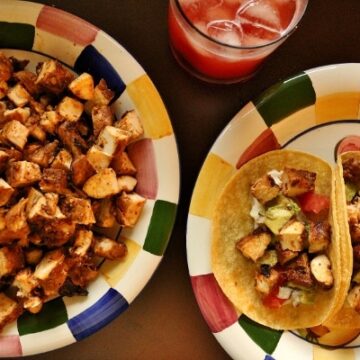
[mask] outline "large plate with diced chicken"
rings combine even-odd
[[[0,5],[0,98],[0,356],[20,356],[44,352],[78,341],[95,332],[121,314],[141,291],[156,269],[165,251],[175,219],[179,190],[179,167],[176,143],[170,120],[157,90],[143,69],[129,53],[113,39],[96,27],[77,17],[55,8],[29,2],[5,0]]]
[[[359,325],[360,295],[358,233],[359,228],[357,175],[359,154],[350,152],[360,150],[359,122],[360,64],[336,64],[304,71],[274,85],[257,98],[245,105],[223,130],[211,148],[197,179],[190,204],[187,227],[187,258],[193,290],[201,311],[212,333],[233,359],[288,359],[289,353],[293,359],[319,359],[331,356],[355,358],[360,355]],[[285,194],[288,180],[294,178],[299,185],[308,183],[295,174],[302,168],[290,163],[281,168],[271,163],[272,154],[288,150],[304,152],[327,163],[335,175],[335,195],[331,193],[331,172],[323,178],[330,182],[319,193],[306,187],[294,197]],[[310,316],[311,310],[302,317],[299,312],[315,305],[317,287],[328,293],[326,301],[336,300],[332,316],[319,323],[317,317],[324,313],[324,307]],[[330,210],[335,221],[331,227],[320,218]],[[291,206],[282,204],[284,193],[286,198],[291,198]],[[286,305],[292,310],[292,316],[285,312]],[[312,167],[316,167],[317,159],[308,163]],[[330,253],[335,249],[337,261]],[[291,328],[296,320],[298,329]],[[248,189],[239,191],[245,183]],[[294,162],[301,161],[300,155]],[[284,315],[277,319],[276,314]]]

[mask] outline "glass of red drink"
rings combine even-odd
[[[253,76],[267,57],[293,33],[302,17],[307,6],[308,0],[170,0],[168,18],[170,44],[173,54],[180,64],[192,74],[206,81],[220,83],[232,83],[244,81]]]

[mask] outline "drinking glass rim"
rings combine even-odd
[[[278,38],[270,42],[265,43],[260,45],[250,46],[238,46],[225,43],[215,39],[203,32],[194,25],[187,16],[184,11],[180,4],[180,0],[173,0],[177,8],[185,20],[192,29],[201,36],[212,42],[228,48],[231,48],[241,50],[248,50],[266,48],[264,47],[270,46],[282,41],[286,38],[290,36],[296,29],[298,25],[303,17],[307,7],[309,0],[301,0],[304,2],[304,6],[303,10],[299,14],[298,19],[291,26],[291,22],[285,32]]]

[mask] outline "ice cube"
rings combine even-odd
[[[207,23],[207,30],[210,37],[220,42],[228,45],[237,46],[241,46],[242,39],[243,35],[243,32],[240,24],[234,21],[226,20],[215,20]]]
[[[199,17],[201,10],[201,0],[179,0],[180,5],[183,10],[187,16],[191,19],[198,17]]]
[[[223,4],[223,0],[204,0],[202,3],[202,5],[206,8],[217,8],[222,6]]]

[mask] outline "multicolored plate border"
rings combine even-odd
[[[120,237],[127,243],[128,255],[124,261],[107,261],[101,266],[100,275],[89,287],[89,295],[85,297],[59,298],[45,304],[43,311],[37,315],[25,314],[18,319],[17,323],[8,325],[0,335],[0,357],[22,356],[40,353],[56,349],[80,340],[92,334],[107,324],[123,312],[141,291],[153,274],[163,257],[175,220],[179,195],[179,162],[176,142],[170,119],[161,98],[152,81],[135,59],[115,40],[98,28],[75,16],[56,8],[30,2],[11,0],[0,0],[0,49],[7,54],[30,60],[35,63],[47,57],[56,58],[79,73],[86,71],[91,73],[97,81],[104,78],[117,95],[112,105],[118,118],[126,111],[133,109],[139,114],[145,129],[145,135],[143,139],[131,145],[128,153],[138,169],[138,179],[137,192],[147,198],[146,206],[138,223],[134,229],[121,232]]]
[[[235,359],[268,360],[272,359],[281,360],[302,360],[307,359],[322,360],[343,359],[347,360],[360,359],[359,338],[354,340],[349,337],[349,342],[341,348],[331,349],[308,342],[291,332],[276,331],[259,325],[240,313],[223,294],[212,272],[211,265],[211,222],[214,204],[224,186],[237,169],[248,160],[268,151],[285,147],[311,152],[334,164],[335,146],[343,139],[351,135],[360,135],[360,64],[353,63],[325,66],[305,71],[275,85],[269,89],[258,98],[244,106],[225,128],[212,146],[200,171],[193,193],[188,216],[187,229],[187,259],[193,290],[203,316],[213,334],[228,354]]]

